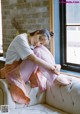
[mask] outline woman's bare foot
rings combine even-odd
[[[62,78],[58,76],[55,81],[54,83],[59,85],[64,86],[71,84],[72,81],[70,79],[64,78],[62,76]]]

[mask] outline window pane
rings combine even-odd
[[[79,3],[68,3],[68,4],[66,4],[66,24],[71,24],[72,23],[72,24],[80,24],[80,0],[78,0],[79,1]],[[74,0],[74,2],[76,2],[76,0]],[[73,0],[72,0],[73,1]]]
[[[80,3],[72,3],[70,4],[66,4],[66,42],[67,40],[66,44],[67,48],[66,46],[66,53],[67,57],[66,58],[66,62],[70,63],[79,64],[80,64]]]
[[[80,26],[67,26],[66,28],[67,32],[66,30],[67,36],[67,46],[66,44],[67,48],[65,49],[67,49],[66,53],[67,51],[67,62],[69,63],[80,64]]]

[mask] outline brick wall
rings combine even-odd
[[[50,24],[49,11],[49,0],[2,0],[2,18],[3,34],[3,47],[4,53],[6,52],[7,48],[12,40],[16,34],[16,30],[12,24],[11,23],[11,19],[12,21],[13,17],[17,17],[16,18],[21,26],[22,26],[23,29],[28,31],[29,32],[30,32],[37,29],[45,28],[49,29]]]

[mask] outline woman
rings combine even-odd
[[[25,81],[26,83],[29,79],[30,81],[32,86],[39,86],[42,92],[43,91],[46,89],[46,81],[48,80],[50,82],[54,82],[54,81],[63,85],[67,85],[71,82],[68,80],[64,80],[59,77],[58,78],[59,73],[57,69],[59,69],[57,65],[55,63],[53,57],[49,51],[43,46],[41,45],[48,45],[49,43],[50,38],[50,34],[48,30],[47,29],[43,29],[41,30],[37,30],[29,34],[24,33],[22,34],[17,35],[11,43],[6,53],[6,58],[5,71],[6,75],[5,76],[8,81],[8,82],[10,85],[10,90],[12,97],[14,101],[20,103],[27,104],[31,101],[30,100],[28,93],[29,90],[28,89],[26,85],[25,87]],[[49,59],[46,59],[45,55],[47,52]],[[46,70],[46,74],[48,73],[48,75],[46,75],[45,76],[45,72]],[[33,81],[36,80],[35,82]],[[49,61],[50,59],[50,63]],[[36,75],[36,77],[34,76]],[[35,83],[36,81],[36,85]],[[27,92],[26,90],[27,88]],[[34,78],[35,77],[35,80]]]
[[[45,29],[39,30],[33,32],[29,34],[24,33],[22,34],[17,35],[11,43],[9,47],[8,48],[6,55],[6,65],[5,63],[6,78],[8,81],[10,85],[10,90],[13,98],[15,102],[27,104],[31,101],[30,100],[29,96],[26,92],[26,87],[28,93],[28,88],[25,86],[25,82],[26,82],[30,79],[31,82],[31,79],[33,72],[37,70],[34,74],[38,73],[37,79],[38,85],[39,86],[43,89],[43,92],[46,88],[46,79],[49,80],[53,78],[48,77],[44,76],[44,80],[43,77],[41,79],[43,79],[43,83],[42,84],[42,80],[40,80],[39,72],[42,71],[41,73],[43,73],[44,70],[45,68],[46,69],[46,71],[51,73],[56,75],[51,76],[54,77],[53,80],[53,81],[55,80],[57,82],[63,84],[61,85],[66,85],[70,83],[68,80],[65,81],[59,77],[58,78],[59,72],[55,69],[57,69],[57,65],[55,63],[54,65],[46,61],[48,61],[47,59],[45,62],[45,59],[41,58],[39,53],[37,54],[40,50],[41,49],[45,50],[44,52],[50,53],[48,52],[40,45],[47,45],[49,42],[50,38],[50,34],[48,30]],[[31,47],[31,45],[33,46],[35,47]],[[40,69],[43,68],[44,68],[44,69]],[[34,78],[34,75],[33,76]],[[17,94],[18,93],[20,94]]]

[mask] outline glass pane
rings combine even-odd
[[[67,32],[66,30],[67,35],[66,33],[67,37],[67,48],[65,49],[67,49],[66,53],[67,51],[67,62],[69,63],[80,64],[80,26],[67,26],[66,28]]]
[[[72,3],[70,4],[66,4],[66,47],[67,45],[66,49],[66,53],[67,57],[66,58],[66,62],[70,63],[79,64],[80,64],[80,3]],[[77,0],[73,0],[75,1]]]
[[[80,0],[69,0],[73,2],[71,3],[66,3],[66,24],[80,24]],[[77,2],[76,3],[76,1],[77,1]]]

